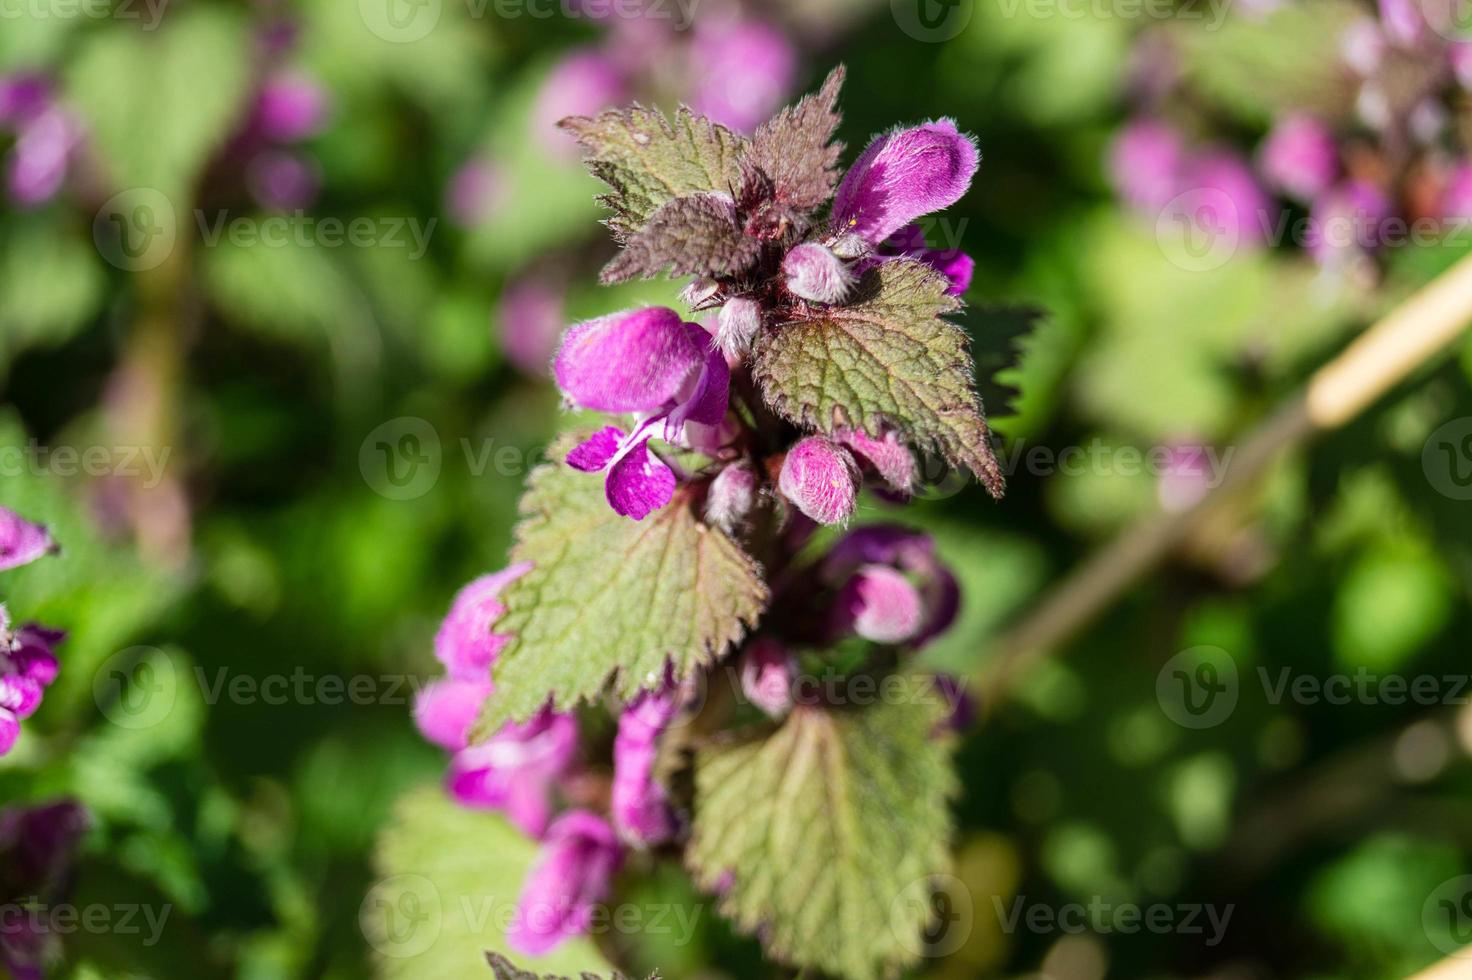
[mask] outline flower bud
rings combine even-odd
[[[749,465],[739,463],[726,466],[711,482],[706,503],[706,522],[730,534],[742,524],[754,506],[758,487],[758,479],[755,472]]]
[[[322,128],[328,116],[329,102],[326,91],[313,79],[297,72],[280,72],[267,79],[258,95],[255,108],[255,122],[263,136],[269,140],[281,142],[295,142],[314,135]]]
[[[0,507],[0,570],[15,568],[29,563],[46,554],[56,552],[56,546],[46,527],[28,521],[8,509]]]
[[[915,586],[899,571],[884,565],[868,565],[860,569],[841,590],[836,607],[840,627],[847,627],[860,636],[877,643],[894,644],[906,642],[918,635],[922,627],[923,609],[921,597]]]
[[[816,243],[804,243],[793,248],[783,260],[783,271],[787,278],[787,287],[793,294],[809,301],[830,304],[841,302],[847,295],[855,280],[843,261],[830,250]]]
[[[681,290],[680,297],[683,302],[692,309],[697,309],[717,295],[720,290],[720,284],[714,279],[703,277],[696,277]]]
[[[781,718],[791,709],[793,702],[792,688],[796,673],[796,663],[790,651],[779,642],[769,637],[757,637],[748,647],[743,657],[740,676],[743,694],[753,704],[773,718]]]
[[[642,413],[657,410],[680,395],[706,362],[706,352],[698,346],[677,312],[659,306],[617,313],[573,325],[567,331],[554,361],[554,374],[559,387],[569,399],[580,407],[597,411]]]
[[[917,218],[952,205],[964,194],[979,166],[980,155],[971,137],[959,132],[952,120],[944,119],[878,137],[872,142],[845,175],[833,201],[833,228],[850,231],[877,245]]]
[[[677,690],[671,689],[656,693],[646,692],[629,704],[620,718],[613,749],[614,767],[610,809],[614,825],[622,839],[642,848],[661,843],[673,836],[676,830],[676,818],[668,800],[668,793],[655,774],[659,739],[670,726],[681,705]]]
[[[788,452],[783,462],[778,481],[780,492],[805,515],[820,524],[835,524],[845,522],[854,511],[859,484],[858,468],[849,451],[823,436],[810,436],[799,441]]]
[[[748,297],[734,297],[725,303],[718,314],[716,342],[723,354],[729,359],[737,359],[744,356],[750,349],[761,326],[760,307],[756,301]]]
[[[1129,122],[1119,133],[1110,148],[1107,170],[1117,193],[1132,206],[1151,212],[1158,210],[1179,192],[1184,150],[1179,135],[1165,124],[1146,117]]]

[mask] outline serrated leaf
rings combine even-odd
[[[795,105],[786,108],[756,131],[745,162],[762,170],[772,181],[777,201],[794,209],[810,212],[832,197],[839,179],[838,163],[844,145],[832,139],[842,118],[836,108],[838,95],[845,77],[845,69],[840,65],[829,74],[819,92],[804,97]]]
[[[487,975],[486,951],[507,948],[503,930],[513,921],[509,911],[517,902],[527,874],[538,856],[538,845],[496,814],[459,807],[437,786],[426,786],[408,793],[399,802],[392,821],[380,837],[374,863],[379,879],[370,889],[359,910],[359,926],[378,955],[379,975],[390,980],[436,980]],[[607,970],[611,967],[590,938],[576,936],[547,955],[528,960],[536,968],[575,975],[586,969]]]
[[[672,503],[637,523],[612,512],[605,498],[602,478],[564,466],[559,451],[556,462],[534,470],[520,506],[521,518],[510,560],[533,562],[533,569],[510,586],[504,596],[507,612],[496,622],[496,631],[513,637],[500,654],[493,670],[496,690],[483,709],[476,729],[480,735],[493,732],[508,721],[529,719],[550,700],[564,711],[597,695],[610,680],[625,699],[663,684],[667,662],[680,680],[714,661],[755,623],[765,607],[768,593],[757,565],[727,535],[697,519],[687,490],[678,490]]]
[[[1045,317],[1040,310],[1022,307],[973,308],[966,310],[966,328],[973,341],[973,354],[978,380],[978,388],[989,408],[988,420],[993,429],[999,429],[999,416],[1012,415],[1012,401],[1020,396],[1020,389],[1013,382],[1017,377],[1017,368],[1026,349],[1026,344]]]
[[[917,959],[923,948],[921,934],[930,919],[929,883],[948,868],[949,798],[956,784],[947,746],[931,736],[941,715],[939,698],[886,698],[882,704],[851,711],[799,706],[776,731],[713,743],[696,752],[694,826],[686,858],[702,888],[721,892],[719,910],[745,932],[759,932],[768,954],[781,961],[859,980],[883,976]]]
[[[734,201],[726,194],[697,193],[676,198],[661,206],[643,227],[628,240],[622,252],[603,269],[600,279],[604,284],[614,284],[634,277],[651,278],[668,268],[672,275],[729,276],[749,266],[760,255],[761,241],[745,235],[736,221]]]
[[[571,117],[558,124],[574,134],[585,150],[588,169],[612,189],[599,200],[615,212],[607,223],[620,241],[626,241],[642,228],[659,208],[676,197],[699,192],[731,192],[739,185],[739,160],[747,145],[745,138],[681,106],[671,121],[660,110],[635,104],[630,109],[610,109],[594,117]]]
[[[876,436],[884,425],[893,426],[907,441],[940,451],[952,465],[969,467],[996,497],[1002,496],[1004,479],[990,444],[990,433],[974,386],[974,371],[964,331],[941,316],[961,309],[960,301],[946,293],[949,280],[925,264],[906,259],[888,260],[866,274],[850,304],[825,310],[815,318],[783,324],[760,335],[752,368],[768,402],[780,413],[799,424],[827,431],[853,425]]]
[[[568,977],[551,974],[540,974],[530,971],[522,970],[501,954],[493,952],[487,952],[487,959],[495,980],[572,980]],[[583,972],[578,980],[602,980],[598,974]],[[626,980],[623,974],[616,971],[609,975],[608,980]],[[658,980],[657,972],[648,980]]]

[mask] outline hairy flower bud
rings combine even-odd
[[[56,545],[46,527],[26,520],[8,509],[0,507],[0,570],[10,569],[27,564],[46,554],[56,552]]]
[[[793,294],[813,302],[832,304],[840,302],[846,297],[855,280],[844,261],[824,246],[814,243],[804,243],[793,248],[783,260],[783,270],[788,288]]]
[[[840,623],[862,637],[878,643],[895,644],[913,639],[922,630],[923,604],[918,590],[902,573],[888,566],[875,564],[862,567],[846,584],[840,593],[836,608]]]
[[[877,245],[919,217],[954,204],[964,194],[978,168],[980,155],[971,137],[959,132],[951,119],[943,119],[878,137],[868,146],[845,175],[834,199],[832,226],[837,230],[848,230]]]
[[[611,792],[611,813],[614,825],[623,840],[642,847],[660,844],[675,834],[676,822],[665,788],[657,779],[654,773],[659,740],[678,712],[680,703],[677,689],[668,689],[658,693],[646,692],[629,704],[620,718],[614,745],[614,774]]]
[[[791,709],[793,702],[792,688],[796,673],[796,662],[790,651],[778,641],[769,637],[759,637],[750,643],[743,657],[740,676],[743,694],[753,704],[773,718],[781,718]]]
[[[841,430],[836,433],[838,440],[848,447],[859,459],[873,468],[889,487],[897,493],[912,494],[918,481],[918,467],[912,453],[894,432],[888,432],[877,440],[861,430]]]
[[[707,498],[705,515],[708,523],[730,534],[742,524],[754,506],[759,483],[755,472],[748,464],[740,463],[727,466],[711,481]]]
[[[554,362],[556,382],[569,399],[580,407],[605,412],[650,412],[675,399],[706,360],[678,313],[667,308],[652,307],[622,312],[573,325],[567,330]]]
[[[761,327],[761,316],[759,304],[749,297],[733,297],[725,303],[718,314],[716,342],[722,353],[729,359],[744,357],[751,347]]]
[[[810,436],[799,441],[788,451],[779,475],[779,491],[806,516],[822,524],[844,523],[853,513],[859,486],[859,472],[853,457],[845,448],[822,436]]]

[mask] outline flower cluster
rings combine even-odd
[[[15,138],[7,168],[7,189],[12,200],[26,208],[37,207],[54,197],[63,185],[82,143],[84,131],[80,121],[57,100],[50,80],[41,75],[21,73],[0,77],[0,130],[7,131]]]
[[[1456,106],[1472,88],[1472,42],[1465,41],[1442,7],[1410,0],[1380,0],[1377,17],[1366,16],[1349,24],[1340,39],[1340,62],[1324,70],[1353,84],[1352,114],[1317,106],[1290,107],[1282,111],[1250,157],[1221,144],[1192,146],[1159,96],[1122,130],[1111,148],[1108,170],[1119,195],[1153,220],[1193,192],[1213,192],[1231,206],[1216,210],[1239,245],[1250,248],[1266,245],[1280,223],[1283,205],[1305,208],[1309,218],[1297,240],[1317,263],[1333,270],[1359,267],[1390,239],[1387,221],[1444,223],[1472,217],[1472,156],[1451,120]]]
[[[66,634],[30,623],[13,630],[5,607],[0,605],[0,755],[5,755],[12,749],[19,735],[21,721],[34,713],[40,704],[45,690],[56,678],[59,668],[53,649]],[[22,566],[56,551],[56,545],[45,527],[28,521],[8,509],[0,507],[0,571]]]
[[[890,524],[855,528],[815,558],[804,549],[820,526],[848,523],[865,483],[885,499],[902,500],[916,489],[918,465],[912,440],[898,428],[867,429],[851,422],[821,431],[780,418],[761,399],[751,362],[763,338],[857,305],[889,262],[917,270],[938,310],[950,310],[971,279],[969,257],[927,248],[917,220],[960,199],[979,167],[976,144],[946,119],[876,137],[839,181],[831,138],[838,71],[819,93],[757,132],[738,186],[677,197],[624,237],[625,252],[605,271],[605,280],[655,274],[667,265],[696,277],[684,292],[692,317],[667,308],[635,308],[568,327],[551,368],[569,405],[616,419],[581,436],[553,467],[570,488],[599,478],[610,514],[594,496],[589,521],[637,535],[633,523],[675,511],[703,524],[695,535],[765,543],[767,610],[759,627],[731,646],[728,665],[708,660],[681,676],[672,658],[623,699],[612,743],[584,742],[564,691],[526,721],[511,721],[472,745],[477,722],[497,700],[511,643],[507,595],[542,574],[540,555],[469,583],[455,599],[434,643],[448,676],[426,687],[415,706],[423,735],[452,752],[447,790],[462,805],[496,809],[541,844],[541,856],[529,874],[508,940],[519,952],[536,955],[585,930],[629,852],[679,848],[691,838],[690,800],[669,779],[671,734],[707,712],[707,693],[724,682],[741,718],[760,720],[838,706],[805,691],[804,669],[826,670],[825,657],[841,648],[851,669],[891,672],[952,624],[960,604],[959,588],[927,536]],[[781,139],[807,158],[799,167],[781,163]],[[956,724],[966,709],[955,684],[945,687]],[[597,761],[602,749],[611,750],[611,768]]]

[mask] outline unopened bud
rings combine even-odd
[[[787,278],[788,289],[795,295],[813,302],[828,304],[841,302],[848,294],[854,280],[843,260],[824,246],[814,243],[805,243],[794,247],[783,260],[783,270]]]
[[[885,565],[869,565],[860,569],[841,590],[837,608],[841,622],[859,636],[877,643],[896,644],[912,639],[920,632],[923,614],[922,601],[918,590],[903,574]]]
[[[793,701],[792,688],[796,672],[795,660],[789,650],[779,642],[769,637],[759,637],[751,643],[743,657],[741,669],[741,683],[744,696],[769,716],[776,718],[782,717],[791,709]]]
[[[778,481],[780,492],[809,518],[823,524],[833,524],[845,522],[854,511],[859,485],[858,466],[847,449],[822,436],[811,436],[801,440],[790,449],[783,462]]]
[[[718,346],[728,359],[743,357],[750,349],[761,326],[760,307],[756,301],[748,297],[735,297],[725,303],[718,314],[716,340]]]
[[[751,467],[743,463],[726,466],[711,482],[706,504],[706,520],[712,525],[730,534],[742,524],[754,506],[758,487],[758,477]]]

